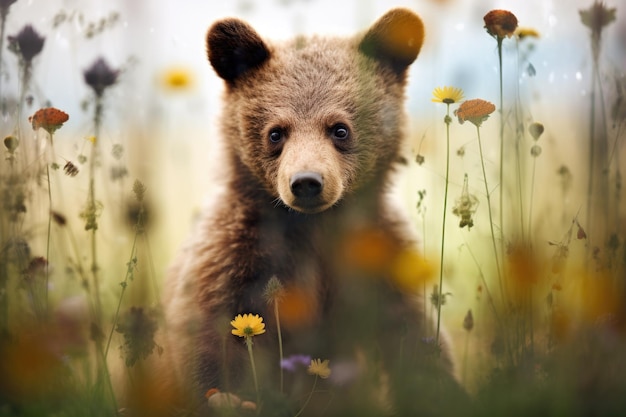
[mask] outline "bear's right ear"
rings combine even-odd
[[[269,49],[254,29],[248,24],[238,19],[230,18],[218,21],[211,26],[207,34],[207,47],[208,59],[219,76],[227,82],[232,83],[243,74],[250,70],[258,67],[268,59],[270,55]]]
[[[378,20],[367,32],[359,44],[359,50],[364,54],[389,66],[398,74],[403,74],[408,67],[416,58],[420,51],[424,38],[424,26],[421,19],[414,13],[408,9],[402,8],[397,8],[389,11]]]

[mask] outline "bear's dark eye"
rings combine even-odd
[[[278,143],[282,140],[284,135],[284,131],[282,129],[278,128],[273,128],[269,133],[269,139],[271,143]]]
[[[333,139],[338,140],[345,140],[349,138],[349,134],[350,134],[349,130],[347,126],[341,123],[339,123],[334,125],[331,129],[331,135]]]

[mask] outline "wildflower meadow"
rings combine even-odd
[[[246,310],[224,322],[224,337],[239,340],[249,354],[240,370],[249,376],[249,389],[237,393],[210,388],[202,399],[202,408],[163,409],[166,399],[155,395],[158,376],[149,374],[150,358],[168,354],[157,335],[167,329],[161,306],[164,280],[170,263],[203,206],[212,203],[215,158],[220,158],[217,131],[221,85],[206,61],[204,35],[209,23],[228,14],[251,21],[265,35],[286,38],[301,34],[350,34],[363,29],[391,6],[406,6],[421,15],[426,25],[426,43],[408,78],[407,102],[409,138],[392,196],[405,207],[417,238],[415,251],[399,254],[377,236],[365,234],[351,238],[346,260],[365,270],[377,268],[382,259],[393,259],[392,284],[423,304],[428,337],[409,349],[426,351],[436,367],[443,338],[454,359],[454,375],[469,400],[464,409],[431,401],[428,390],[417,401],[427,415],[619,415],[626,410],[626,209],[621,172],[626,159],[626,4],[616,0],[530,1],[435,0],[384,2],[301,0],[236,1],[218,5],[166,1],[83,1],[0,0],[0,411],[0,416],[116,416],[215,415],[219,416],[408,415],[390,405],[389,376],[367,363],[283,350],[281,327],[305,324],[308,302],[275,277],[257,295],[268,304],[271,318]],[[357,300],[349,317],[337,318],[347,329],[342,336],[368,343],[370,303]],[[279,343],[275,358],[257,354],[255,343],[271,336]],[[280,379],[271,382],[262,377],[266,368],[276,369]],[[341,397],[345,386],[357,387],[358,399]],[[425,386],[443,389],[425,375]]]

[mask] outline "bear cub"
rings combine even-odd
[[[208,60],[225,85],[221,123],[223,162],[218,168],[223,184],[220,196],[203,213],[188,244],[184,247],[168,275],[164,301],[167,326],[162,378],[194,399],[205,402],[204,393],[214,388],[256,401],[248,352],[243,339],[232,335],[229,323],[237,314],[258,314],[265,320],[267,333],[253,337],[253,348],[261,393],[260,413],[294,415],[310,389],[312,378],[302,371],[299,377],[284,371],[284,385],[279,388],[280,372],[277,327],[273,303],[264,296],[267,283],[275,276],[283,287],[278,307],[285,356],[297,353],[330,360],[331,376],[323,390],[341,392],[335,399],[324,398],[320,406],[308,405],[310,416],[324,409],[328,415],[384,409],[399,414],[440,411],[447,386],[456,389],[450,357],[444,346],[433,346],[423,310],[414,291],[405,291],[393,281],[394,259],[414,246],[410,225],[387,198],[394,168],[400,160],[400,148],[405,135],[404,103],[408,69],[420,51],[425,31],[421,19],[410,10],[399,8],[388,11],[365,32],[348,38],[300,37],[280,44],[263,39],[248,23],[231,17],[212,24],[207,35]]]

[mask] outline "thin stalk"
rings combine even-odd
[[[44,300],[45,304],[45,311],[48,311],[48,304],[49,306],[48,295],[49,297],[48,291],[50,272],[49,266],[50,260],[50,251],[52,216],[52,200],[51,185],[50,176],[49,165],[46,161],[46,175],[48,190],[49,208],[47,229],[46,252],[46,257],[45,280]]]
[[[489,221],[492,238],[492,241],[497,272],[500,291],[503,303],[505,303],[504,291],[503,286],[498,251],[493,223],[493,219],[491,206],[490,193],[488,186],[487,178],[486,174],[481,138],[480,133],[480,129],[477,125],[477,131],[480,155],[482,171],[483,171],[484,181],[488,206]]]
[[[257,413],[260,409],[261,404],[260,401],[260,393],[258,381],[255,364],[252,346],[253,344],[251,336],[246,336],[245,340],[247,347],[251,364],[252,371],[257,400]]]
[[[127,265],[127,269],[124,280],[120,284],[122,288],[118,301],[111,330],[110,330],[106,346],[104,352],[104,358],[106,361],[108,354],[113,334],[116,326],[119,319],[119,315],[123,299],[128,283],[129,278],[133,275],[134,265],[135,264],[134,259],[136,255],[136,245],[139,232],[136,232],[134,238],[130,256]]]
[[[91,232],[91,269],[93,280],[96,311],[97,319],[99,324],[101,320],[102,310],[100,297],[97,252],[97,241],[96,237],[97,226],[95,223],[96,211],[95,174],[98,143],[100,139],[100,133],[102,113],[102,100],[100,96],[96,96],[96,104],[94,114],[94,121],[95,139],[92,145],[89,164],[89,186],[88,205],[89,215],[94,217]]]
[[[504,253],[504,236],[503,205],[504,183],[504,123],[503,85],[503,74],[502,51],[502,44],[503,38],[498,36],[497,39],[497,44],[499,68],[499,100],[500,122],[500,158],[499,181],[500,191],[499,195],[500,239],[502,253]],[[493,228],[493,222],[491,226]],[[499,268],[498,273],[500,274]]]
[[[281,329],[279,313],[278,304],[277,299],[274,302],[274,312],[277,328],[277,332],[279,348],[280,364],[281,364],[280,369],[280,392],[283,393],[284,389],[284,379],[282,363],[283,359],[283,346]]]
[[[52,216],[52,198],[51,185],[49,165],[49,161],[45,157],[46,169],[46,175],[48,191],[49,206],[48,217],[47,233],[46,250],[46,260],[47,260],[45,273],[46,277],[45,282],[45,310],[47,313],[49,306],[49,293],[48,289],[49,285],[50,271],[49,267],[50,261],[51,234]],[[49,132],[50,144],[50,148],[52,155],[54,155],[53,134]]]
[[[536,156],[533,159],[533,164],[531,182],[531,190],[529,200],[528,228],[528,234],[527,234],[530,247],[532,247],[532,238],[531,240],[532,232],[532,217],[534,198],[534,190],[536,170]]]
[[[315,375],[313,386],[307,398],[301,408],[294,417],[297,417],[301,415],[304,410],[307,406],[310,401],[315,390],[318,377],[319,376]]]
[[[5,100],[2,94],[2,80],[3,78],[1,72],[3,61],[4,41],[5,37],[6,21],[8,13],[8,8],[6,11],[0,14],[0,113],[4,113],[5,109]]]
[[[449,182],[450,142],[450,129],[451,119],[449,115],[450,106],[447,102],[447,112],[444,121],[446,125],[446,173],[445,178],[444,201],[443,211],[442,230],[442,239],[440,261],[440,266],[439,289],[437,311],[436,346],[439,346],[439,341],[441,318],[441,303],[443,291],[443,271],[444,261],[445,239],[445,232],[447,208],[447,202]]]

